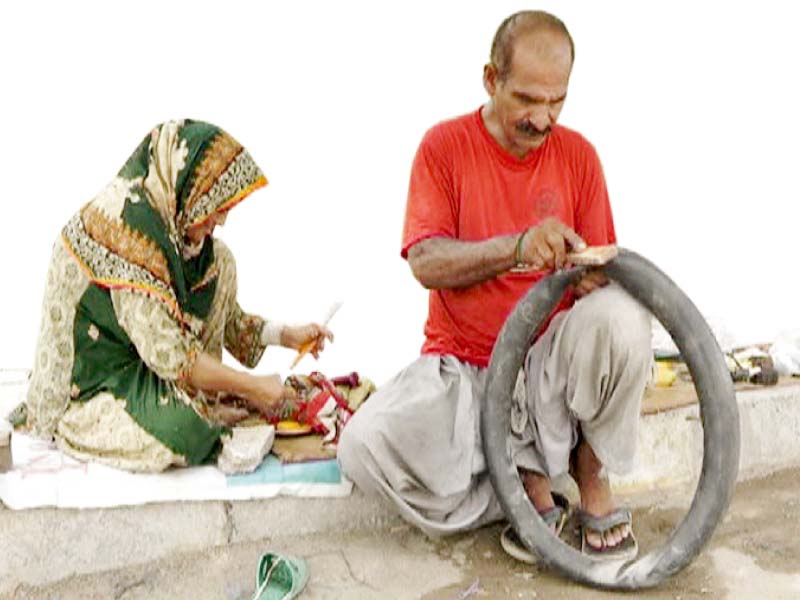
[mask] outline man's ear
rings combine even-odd
[[[484,88],[491,98],[495,95],[497,86],[497,77],[498,73],[497,68],[493,63],[488,63],[484,66],[483,73],[483,80]]]

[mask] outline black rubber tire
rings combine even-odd
[[[630,562],[603,562],[587,557],[551,535],[525,494],[509,450],[511,396],[526,353],[536,333],[568,287],[580,277],[585,268],[578,267],[555,273],[539,281],[517,305],[505,323],[493,350],[486,385],[486,399],[482,408],[482,433],[484,450],[494,488],[508,520],[516,529],[522,542],[546,565],[556,569],[575,581],[603,588],[634,589],[654,586],[688,565],[707,543],[728,507],[737,480],[740,446],[739,416],[732,381],[721,351],[709,327],[689,298],[657,267],[634,252],[620,249],[620,255],[604,266],[604,272],[653,313],[671,335],[689,367],[699,399],[704,448],[701,474],[689,511],[664,543],[648,553]]]

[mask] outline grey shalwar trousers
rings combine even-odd
[[[344,428],[338,447],[338,460],[343,471],[362,491],[378,494],[396,506],[403,518],[433,537],[472,529],[504,517],[492,487],[482,449],[480,421],[487,369],[475,367],[448,355],[423,355],[372,395]],[[524,365],[524,386],[518,384],[512,405],[511,446],[516,465],[554,477],[568,471],[569,455],[578,441],[578,428],[607,470],[620,474],[632,469],[641,401],[652,361],[649,312],[613,282],[578,301],[570,310],[558,314],[528,352]]]

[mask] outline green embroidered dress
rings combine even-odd
[[[48,276],[41,327],[27,401],[30,427],[36,435],[54,436],[60,448],[73,455],[132,470],[159,471],[171,465],[200,464],[213,455],[223,429],[213,422],[205,396],[188,388],[184,381],[200,351],[220,357],[223,345],[244,365],[253,367],[264,353],[264,319],[244,313],[237,304],[235,262],[222,242],[207,237],[201,245],[190,248],[185,240],[186,229],[232,207],[267,181],[248,153],[232,137],[211,124],[187,120],[159,125],[145,138],[112,183],[69,220],[55,246]]]

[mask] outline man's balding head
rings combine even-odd
[[[505,149],[521,158],[542,145],[549,135],[559,116],[565,100],[574,58],[574,46],[570,35],[562,21],[550,14],[540,11],[523,11],[509,16],[499,27],[493,43],[491,60],[484,68],[484,86],[491,100],[482,110],[482,115],[489,132]]]
[[[573,39],[563,22],[553,15],[544,11],[528,11],[516,12],[505,19],[498,28],[492,42],[490,62],[496,67],[498,82],[506,81],[511,72],[514,48],[516,41],[521,37],[540,32],[555,33],[563,36],[568,41],[571,55],[571,61],[574,61],[575,52]]]

